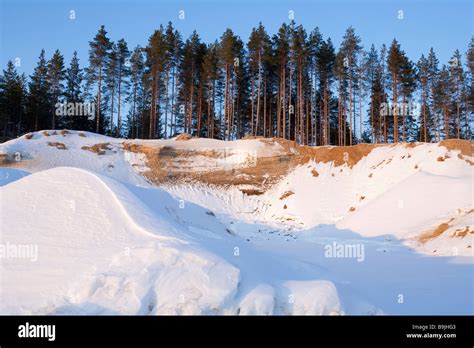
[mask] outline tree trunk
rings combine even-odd
[[[251,75],[252,73],[251,90],[251,134],[254,134],[254,92],[255,88],[254,86],[255,84],[254,69],[252,65],[252,70]]]
[[[258,79],[257,98],[257,103],[256,120],[255,135],[258,135],[259,119],[260,104],[260,100],[261,80],[261,59],[260,52],[259,50],[258,63]]]
[[[427,142],[427,125],[426,108],[426,84],[424,87],[425,90],[423,92],[423,116],[424,122],[423,120],[424,128],[424,142]]]
[[[110,130],[110,134],[112,137],[114,133],[113,130],[113,123],[114,105],[115,87],[115,73],[114,71],[112,78],[112,90],[111,107],[111,111]]]
[[[283,139],[286,139],[286,77],[285,75],[286,71],[285,64],[283,64],[283,70],[282,89],[283,106],[282,123]]]
[[[449,139],[449,116],[447,104],[447,102],[445,99],[443,110],[444,125],[445,131],[445,139]]]
[[[295,109],[292,105],[292,65],[290,60],[289,82],[289,88],[288,92],[289,96],[288,109],[289,107],[288,118],[288,139],[292,138],[291,137],[291,110],[294,116],[295,114]]]
[[[352,145],[352,70],[350,73],[350,78],[349,76],[350,81],[349,86],[350,86],[349,97],[349,132],[349,143],[351,147]],[[350,57],[349,62],[349,67],[353,66],[352,65],[352,60]]]
[[[211,138],[210,133],[211,135],[211,124],[210,120],[211,116],[210,117],[211,109],[211,85],[210,80],[209,78],[207,82],[208,88],[207,109],[207,137],[210,138]]]
[[[360,82],[359,87],[359,121],[360,125],[359,136],[359,143],[362,143],[362,129],[363,131],[362,122],[362,85]],[[361,78],[360,76],[359,78]]]
[[[216,91],[216,80],[213,81],[213,86],[212,90],[213,90],[212,102],[212,106],[211,125],[212,130],[211,134],[212,134],[211,138],[214,138],[215,132],[215,121],[214,123],[215,117],[215,109]]]
[[[227,113],[228,101],[228,65],[226,62],[225,69],[225,82],[224,101],[224,115],[223,119],[224,123],[222,126],[223,130],[223,138],[225,141],[226,137],[226,127],[227,119],[228,111]]]
[[[55,106],[57,102],[56,89],[53,93],[53,100],[52,117],[52,128],[54,131],[55,127]]]
[[[459,79],[457,85],[457,94],[459,98],[458,100],[457,101],[457,139],[460,139],[460,101],[459,99],[461,99],[460,92],[459,83]]]
[[[164,138],[167,139],[168,137],[168,115],[169,97],[169,93],[168,89],[169,85],[169,73],[170,72],[166,71],[165,76],[165,105],[164,130]]]
[[[393,96],[394,120],[394,143],[398,143],[398,115],[397,96],[397,78],[398,78],[396,74],[393,74]]]
[[[309,99],[307,95],[306,98],[306,124],[305,122],[306,130],[306,135],[305,144],[308,145],[309,145],[309,122],[310,118],[309,113]]]
[[[263,104],[263,135],[265,138],[267,134],[266,129],[267,131],[267,119],[266,114],[267,116],[266,109],[267,108],[266,103],[267,98],[266,91],[266,76],[264,76],[264,80],[263,83],[264,87],[263,96],[264,97]]]
[[[102,72],[102,68],[100,65],[99,70],[98,86],[97,99],[97,104],[96,125],[96,133],[99,133],[100,112],[101,104],[101,86]]]
[[[188,129],[187,133],[190,134],[192,134],[192,121],[193,107],[194,87],[194,64],[191,70],[191,77],[190,96],[190,104],[188,118]]]
[[[280,76],[278,85],[277,90],[277,99],[276,103],[277,109],[276,111],[277,115],[276,120],[277,118],[277,130],[276,137],[279,138],[281,133],[281,121],[280,119],[281,109],[281,70],[280,68]]]
[[[134,90],[133,104],[132,113],[132,129],[131,133],[133,138],[134,136],[134,130],[135,132],[135,138],[138,138],[138,129],[137,125],[136,108],[137,91],[137,87],[135,83]]]
[[[303,118],[304,108],[303,89],[302,80],[302,62],[300,57],[300,61],[299,82],[299,98],[300,112],[299,116],[300,132],[300,142],[304,144],[305,143],[304,130]]]
[[[406,108],[405,110],[406,97],[404,93],[403,95],[403,99],[402,106],[403,104],[402,111],[402,136],[403,142],[406,142]]]
[[[174,107],[174,102],[175,96],[174,98],[175,90],[175,81],[176,69],[177,68],[173,67],[172,80],[171,103],[171,111],[170,109],[171,117],[171,132],[170,136],[173,136],[175,133],[176,135],[176,117]]]
[[[200,85],[199,90],[198,97],[198,101],[197,120],[197,136],[200,137],[201,137],[201,122],[202,104],[202,85]]]

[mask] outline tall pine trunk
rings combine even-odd
[[[121,121],[121,117],[120,113],[121,109],[121,84],[122,68],[121,63],[119,67],[118,87],[118,103],[117,108],[118,106],[117,119],[117,137],[120,137]]]
[[[394,127],[394,143],[398,143],[398,114],[397,95],[397,78],[398,78],[396,74],[393,74],[393,99]]]
[[[164,109],[165,114],[164,121],[164,138],[167,139],[168,137],[168,116],[169,96],[169,74],[168,69],[165,74],[165,111]]]
[[[352,114],[353,110],[352,99],[352,69],[350,72],[350,80],[349,87],[350,85],[349,98],[349,143],[351,147],[352,145]],[[352,60],[350,57],[349,64],[350,69],[352,66]]]
[[[260,52],[259,50],[258,63],[258,80],[257,97],[257,101],[256,120],[255,135],[258,135],[259,121],[260,101],[261,80],[261,59]]]
[[[113,130],[113,120],[114,110],[115,84],[115,70],[112,76],[112,88],[111,95],[112,93],[111,104],[111,111],[110,130],[110,134],[112,137],[114,133]]]
[[[98,84],[97,101],[97,105],[98,103],[96,110],[97,108],[96,121],[96,133],[99,133],[100,112],[101,104],[101,88],[102,72],[102,68],[100,65],[99,70]]]
[[[264,96],[263,105],[263,136],[266,137],[267,135],[267,112],[267,104],[266,85],[266,77],[264,74],[263,89],[263,98]]]

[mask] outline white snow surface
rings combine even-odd
[[[473,289],[474,262],[471,233],[459,238],[452,235],[468,228],[472,232],[473,185],[472,166],[457,157],[458,152],[431,143],[409,148],[403,145],[378,147],[352,167],[312,162],[299,166],[261,196],[247,196],[235,187],[220,188],[199,184],[156,186],[146,181],[141,174],[148,169],[145,155],[123,151],[121,143],[125,140],[71,131],[64,136],[59,134],[46,137],[40,132],[33,133],[32,140],[22,137],[0,145],[0,152],[21,160],[8,167],[0,167],[0,314],[235,314],[248,315],[435,314],[474,314]],[[134,141],[191,149],[220,149],[231,155],[221,165],[246,165],[255,156],[276,156],[282,152],[281,146],[254,140],[227,142],[205,139],[173,140]],[[449,230],[423,244],[417,240],[420,235],[449,221]],[[80,148],[109,142],[107,151],[101,155]],[[206,170],[205,159],[196,158],[196,170]],[[66,145],[65,151],[46,142],[60,142]],[[440,163],[436,158],[446,155],[450,157]],[[294,193],[283,199],[279,199],[288,191]],[[316,177],[310,172],[314,169],[320,174]]]

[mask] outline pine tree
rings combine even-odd
[[[174,136],[177,131],[177,104],[178,72],[181,63],[182,55],[182,47],[183,45],[181,35],[177,30],[173,30],[171,22],[167,25],[166,33],[166,37],[168,57],[168,69],[171,81],[170,124],[168,133],[167,124],[167,114],[165,114],[165,137],[169,135]],[[167,104],[168,102],[169,94],[168,92],[167,99]],[[165,113],[168,111],[165,108]]]
[[[427,58],[422,54],[417,64],[418,73],[419,81],[421,89],[421,97],[422,101],[421,103],[422,109],[420,113],[420,118],[419,125],[420,123],[419,139],[421,142],[422,138],[424,142],[427,142],[428,136],[427,116],[429,112],[427,109],[429,108],[428,103],[428,90],[429,68],[429,63]]]
[[[251,84],[251,133],[256,136],[259,132],[261,104],[262,87],[263,79],[263,62],[265,55],[271,43],[269,37],[261,22],[258,27],[253,29],[247,45],[249,61]],[[255,93],[256,95],[256,104],[255,101]],[[257,84],[255,88],[255,83]]]
[[[128,65],[128,60],[130,56],[130,52],[124,39],[120,39],[117,43],[117,69],[118,73],[117,78],[118,98],[117,119],[117,137],[121,137],[121,98],[122,94],[126,94],[129,84],[127,79],[130,73]]]
[[[44,50],[42,50],[39,57],[39,60],[35,68],[33,73],[30,77],[28,96],[27,100],[27,104],[29,119],[28,129],[36,131],[40,129],[47,129],[49,123],[47,121],[51,112],[51,105],[50,86],[48,78],[48,68]]]
[[[104,26],[101,26],[97,34],[91,42],[89,42],[90,47],[89,54],[89,67],[87,70],[87,76],[90,85],[97,81],[96,113],[96,132],[99,133],[100,128],[101,106],[101,95],[103,74],[111,47],[111,43],[108,37]]]
[[[450,88],[449,90],[452,97],[451,103],[452,105],[452,112],[456,115],[453,127],[454,135],[457,139],[461,139],[461,113],[464,108],[463,101],[463,88],[464,84],[465,76],[462,65],[460,50],[456,50],[450,60],[449,71],[449,84]]]
[[[161,98],[160,90],[163,86],[163,72],[165,67],[166,55],[166,41],[163,27],[162,26],[157,30],[150,36],[148,45],[146,48],[146,52],[147,56],[146,63],[147,68],[146,77],[148,80],[148,88],[150,96],[150,114],[148,126],[148,137],[151,139],[156,137],[160,138],[162,134],[160,110],[159,106]]]
[[[439,62],[437,58],[433,48],[431,48],[428,55],[428,87],[430,106],[430,110],[433,121],[432,127],[433,139],[436,139],[436,141],[440,141],[439,130],[439,114],[437,108],[437,104],[436,87],[438,79],[439,70],[438,66]]]
[[[264,46],[263,63],[263,115],[264,121],[263,132],[264,136],[274,137],[276,128],[276,111],[277,97],[278,73],[278,61],[274,49],[271,38],[268,36],[267,40]]]
[[[138,117],[141,113],[141,102],[143,98],[143,87],[142,82],[144,78],[145,64],[143,53],[143,49],[138,45],[132,52],[130,60],[130,78],[131,88],[127,98],[127,101],[133,105],[130,110],[128,131],[129,137],[136,138],[140,138],[139,131],[141,122]],[[141,137],[143,137],[143,132],[141,132]]]
[[[329,37],[327,40],[322,42],[321,47],[318,53],[317,62],[318,60],[319,83],[319,87],[322,104],[322,108],[321,131],[321,144],[325,145],[329,144],[330,126],[330,117],[329,119],[331,96],[331,84],[333,79],[334,73],[335,55],[334,48]]]
[[[375,71],[374,77],[371,84],[370,111],[371,122],[373,130],[373,138],[375,143],[382,142],[382,138],[384,138],[384,135],[382,131],[382,124],[384,120],[381,116],[384,116],[386,121],[386,114],[387,110],[386,109],[384,115],[382,115],[382,106],[387,105],[387,101],[388,99],[384,89],[383,77],[381,63],[379,63]]]
[[[465,82],[464,92],[466,103],[466,108],[464,128],[464,137],[467,139],[472,139],[472,134],[470,124],[474,110],[474,37],[472,37],[466,54],[467,58],[466,63],[467,69],[466,84]]]
[[[222,137],[224,139],[230,140],[234,129],[235,104],[236,80],[236,68],[240,66],[243,62],[240,56],[243,45],[239,38],[229,29],[227,29],[222,36],[219,48],[219,56],[220,66],[223,70],[224,84],[224,118],[221,127],[223,132]]]
[[[403,54],[403,62],[400,74],[400,90],[402,98],[402,136],[403,142],[407,142],[408,136],[416,137],[413,133],[415,127],[414,124],[415,120],[411,114],[413,110],[411,107],[407,109],[407,105],[411,105],[411,99],[414,92],[417,86],[416,82],[417,78],[415,68],[413,63]]]
[[[368,62],[367,61],[367,53],[361,48],[357,56],[356,65],[356,75],[358,96],[359,112],[359,142],[363,142],[362,136],[363,134],[363,121],[362,102],[366,95],[367,83],[367,78],[366,76],[368,67],[367,66]],[[354,121],[354,127],[355,125],[355,119]]]
[[[317,116],[319,101],[317,97],[318,77],[318,72],[317,59],[323,38],[318,28],[316,28],[310,33],[307,44],[309,71],[309,79],[310,89],[309,94],[310,104],[310,108],[311,138],[311,145],[317,145]],[[342,85],[338,85],[338,91],[343,93]],[[343,64],[343,57],[340,57],[340,64]],[[338,75],[341,71],[337,70],[338,78],[342,76]],[[337,66],[338,69],[341,66]],[[342,135],[340,134],[342,139]],[[345,142],[345,135],[344,140]]]
[[[207,137],[214,138],[215,134],[215,121],[216,93],[216,83],[219,78],[218,59],[218,43],[216,42],[207,48],[207,52],[203,59],[203,77],[205,80],[206,85],[207,113]]]
[[[441,140],[441,134],[444,133],[444,139],[450,139],[450,130],[449,126],[450,122],[449,101],[450,97],[449,86],[449,73],[448,68],[444,63],[439,73],[435,89],[437,102],[436,101],[437,109],[437,115],[439,115],[438,123],[439,129],[439,134],[438,139]]]
[[[164,135],[165,139],[168,138],[168,116],[170,93],[170,77],[173,73],[173,68],[174,64],[173,59],[173,52],[175,37],[175,31],[170,21],[167,26],[165,31],[166,53],[164,65],[164,69],[165,79],[164,83],[165,85],[165,95],[164,118]],[[171,89],[175,88],[172,84]],[[173,76],[171,76],[171,80],[173,80]]]
[[[84,77],[83,72],[79,64],[79,59],[75,50],[74,52],[70,64],[66,72],[66,83],[64,95],[66,103],[84,103],[84,97],[82,87]],[[70,118],[68,123],[65,124],[72,129],[92,131],[93,127],[87,115],[74,115],[74,117]]]
[[[244,44],[240,38],[236,36],[235,47],[234,70],[233,83],[236,87],[233,87],[234,99],[234,103],[232,108],[231,125],[232,134],[230,133],[233,139],[239,139],[247,133],[247,128],[249,119],[248,116],[250,113],[250,107],[248,89],[249,84],[248,63],[245,52]]]
[[[432,87],[432,108],[435,116],[436,132],[436,137],[437,141],[440,141],[444,134],[444,139],[449,139],[449,112],[448,108],[449,104],[448,102],[449,96],[448,88],[449,90],[449,73],[446,65],[443,64],[441,68],[437,73],[436,78]]]
[[[183,119],[184,133],[193,134],[193,128],[196,128],[196,134],[200,132],[200,125],[202,109],[202,87],[199,82],[201,78],[203,58],[205,54],[205,45],[201,42],[197,32],[193,32],[193,33],[183,46],[183,56],[181,66],[181,73],[180,78],[181,88],[180,93],[181,107],[181,111],[185,111],[182,115]]]
[[[389,49],[387,60],[387,65],[390,75],[392,83],[393,109],[394,131],[393,135],[394,143],[398,143],[399,138],[398,111],[398,91],[401,77],[403,66],[406,62],[405,60],[404,53],[400,48],[400,46],[396,40],[394,39]]]
[[[51,128],[54,129],[56,128],[56,111],[58,106],[59,98],[63,95],[64,91],[64,87],[63,82],[66,73],[64,65],[64,59],[59,50],[56,50],[52,57],[48,63],[47,72],[48,83],[51,89],[52,107],[52,117]]]
[[[118,49],[116,43],[111,43],[111,48],[108,53],[105,70],[104,71],[104,81],[106,88],[106,92],[105,96],[110,103],[110,126],[109,133],[111,136],[115,134],[114,123],[115,102],[116,98],[116,92],[118,83],[117,79],[118,75]]]
[[[353,103],[354,83],[356,72],[356,67],[355,66],[356,62],[356,58],[359,52],[362,48],[360,45],[361,40],[355,33],[354,27],[350,26],[346,31],[341,45],[341,49],[344,53],[346,59],[348,71],[349,83],[349,144],[352,145],[353,141],[353,122],[355,128],[355,109]]]
[[[278,34],[273,37],[276,58],[278,62],[278,68],[279,70],[278,75],[279,79],[277,97],[278,104],[277,105],[277,137],[286,138],[286,134],[287,122],[286,118],[287,102],[287,79],[286,81],[288,63],[289,47],[289,27],[284,23],[279,29]]]
[[[26,78],[22,75],[18,74],[12,61],[8,61],[6,69],[0,77],[0,127],[2,128],[4,141],[14,137],[26,130],[23,118],[24,114],[24,101],[26,97]]]
[[[347,94],[347,70],[344,63],[345,59],[344,53],[340,49],[335,58],[335,67],[334,65],[336,80],[337,78],[338,104],[337,103],[338,111],[338,124],[337,129],[338,137],[337,144],[340,146],[345,145],[345,138],[344,134],[345,130],[345,116],[344,111],[346,102]]]
[[[369,115],[370,133],[370,139],[372,143],[376,143],[379,139],[379,135],[377,131],[378,127],[378,122],[380,118],[375,116],[374,110],[374,106],[373,101],[374,101],[373,94],[376,90],[378,93],[378,89],[374,89],[376,81],[376,79],[380,77],[377,73],[379,69],[379,57],[374,45],[372,45],[367,55],[365,63],[366,69],[366,74],[364,80],[367,87],[371,94],[370,101]]]
[[[304,132],[305,130],[305,120],[304,116],[305,112],[305,99],[304,97],[306,88],[305,88],[307,77],[307,68],[308,70],[307,57],[309,51],[306,44],[307,36],[305,31],[302,26],[298,26],[294,31],[293,38],[293,48],[295,65],[296,81],[295,107],[294,126],[294,141],[300,143],[305,143],[306,136]]]

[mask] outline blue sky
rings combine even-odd
[[[296,23],[304,26],[309,33],[317,25],[325,37],[329,36],[338,48],[345,29],[351,24],[367,49],[373,42],[378,48],[383,43],[389,45],[395,36],[410,58],[416,60],[433,46],[441,62],[446,63],[457,47],[464,55],[473,32],[473,5],[471,0],[346,0],[238,0],[225,1],[211,0],[80,0],[0,0],[0,68],[4,69],[9,59],[21,58],[21,65],[17,70],[30,74],[36,64],[40,49],[45,48],[48,59],[57,47],[65,55],[67,65],[73,52],[77,50],[83,66],[87,65],[89,42],[96,33],[100,25],[105,25],[111,39],[115,41],[123,37],[133,49],[137,44],[145,45],[149,36],[158,26],[171,20],[186,38],[195,28],[205,42],[215,41],[229,27],[245,41],[253,27],[261,21],[269,33],[274,34],[282,22],[289,22],[288,15],[290,10],[294,11]],[[185,10],[185,20],[179,20],[179,10]],[[69,17],[71,10],[75,11],[76,18],[72,21]],[[397,19],[399,10],[403,10],[404,19]]]

